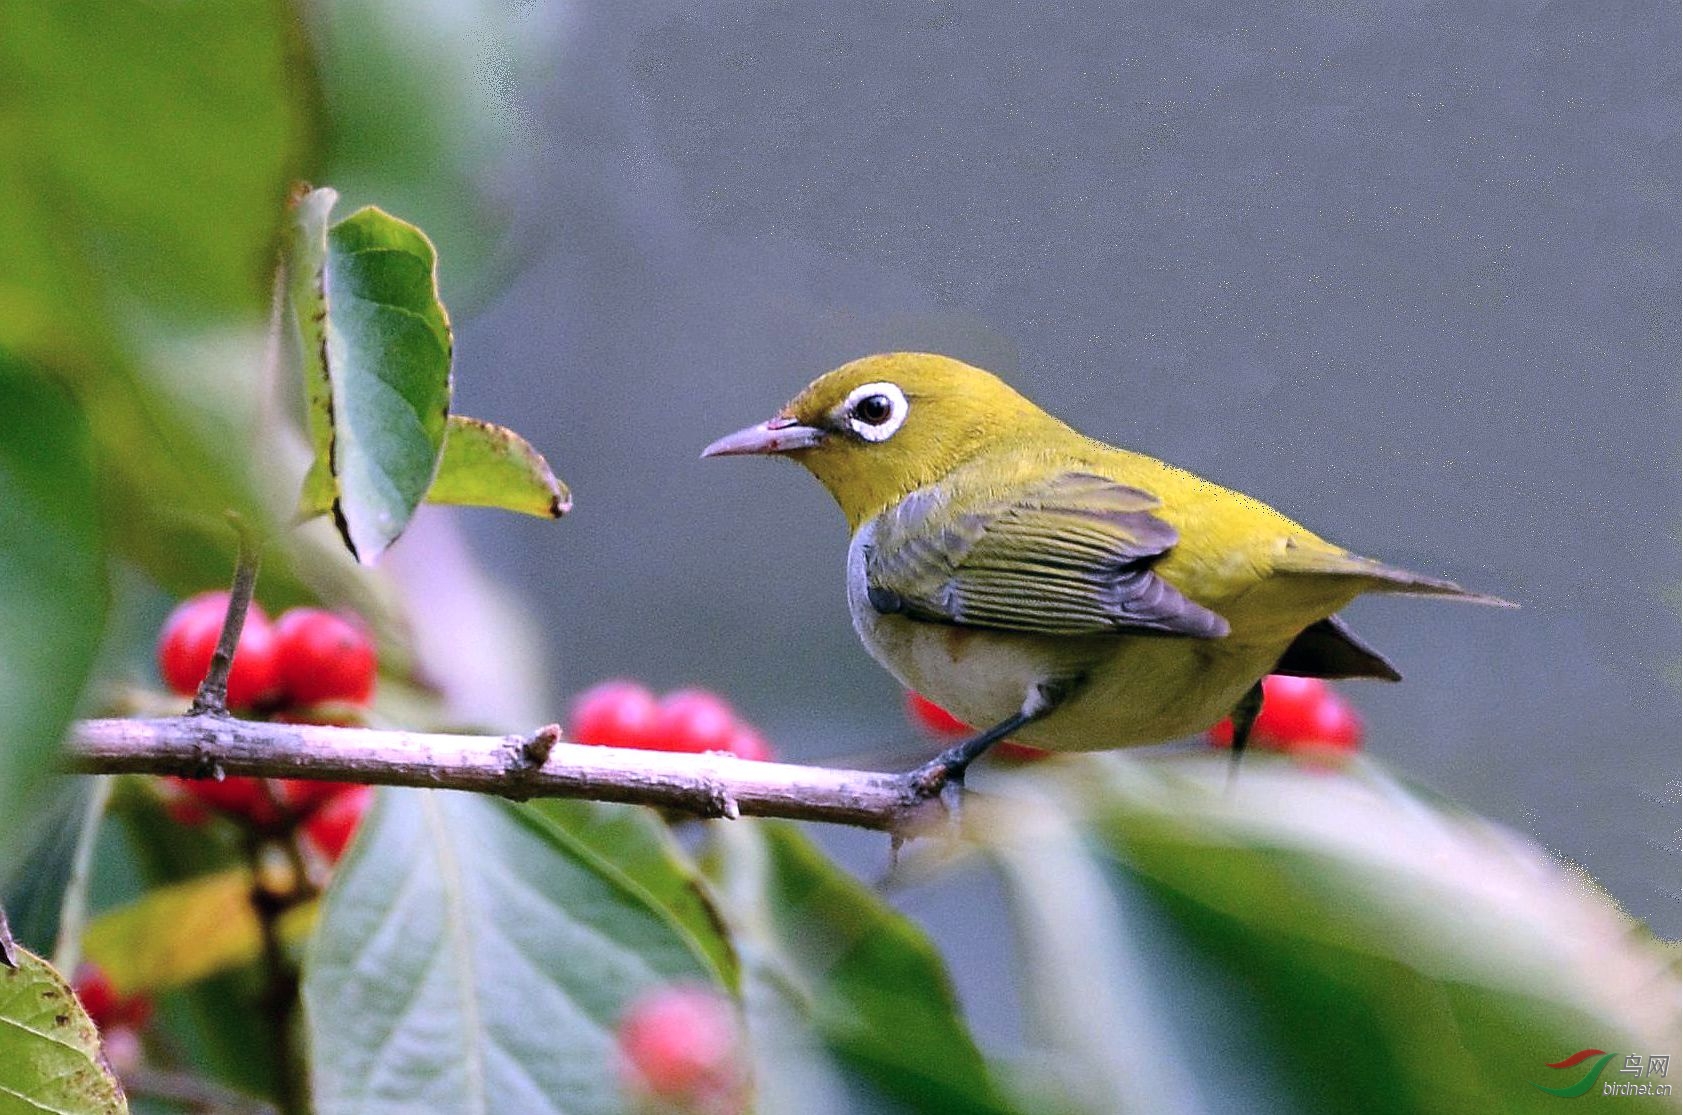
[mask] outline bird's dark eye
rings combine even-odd
[[[897,385],[886,381],[861,385],[848,395],[841,412],[846,424],[856,437],[866,442],[880,443],[894,436],[906,419],[909,403],[904,391]]]
[[[872,426],[880,426],[892,417],[894,410],[893,401],[883,394],[873,394],[860,399],[854,405],[852,416]]]

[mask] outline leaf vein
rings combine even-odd
[[[458,947],[461,962],[456,966],[463,1003],[464,1027],[469,1047],[465,1063],[470,1078],[469,1085],[475,1108],[482,1115],[489,1115],[484,1052],[475,1036],[484,1034],[471,953],[471,934],[464,915],[466,886],[461,867],[450,844],[437,797],[429,793],[423,806],[428,829],[437,847],[440,879],[446,898],[444,906],[447,931]]]

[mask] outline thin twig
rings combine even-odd
[[[235,525],[239,538],[237,561],[226,614],[208,672],[199,687],[189,714],[193,716],[225,716],[227,712],[227,683],[234,656],[254,592],[260,561],[260,546],[243,522],[236,520]]]
[[[246,721],[217,717],[184,717],[158,720],[90,719],[73,725],[66,747],[71,770],[93,774],[136,773],[203,777],[207,770],[264,778],[295,778],[465,790],[516,798],[561,797],[650,805],[709,817],[762,816],[842,824],[897,833],[914,832],[942,807],[911,802],[904,776],[752,761],[721,754],[703,755],[577,745],[542,732],[551,749],[540,767],[511,761],[511,756],[528,755],[533,736],[465,736]]]
[[[0,965],[15,970],[19,965],[15,940],[13,936],[3,908],[0,908]]]

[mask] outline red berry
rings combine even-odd
[[[1294,750],[1300,747],[1344,751],[1353,751],[1359,749],[1364,733],[1364,727],[1360,716],[1346,701],[1329,691],[1326,698],[1315,711],[1304,735],[1286,750]]]
[[[170,796],[164,803],[164,808],[168,816],[176,823],[185,827],[197,827],[208,823],[213,815],[200,801],[184,796]]]
[[[276,780],[273,784],[281,803],[290,814],[297,817],[308,817],[331,802],[357,789],[359,784],[299,779]]]
[[[659,750],[690,752],[728,751],[738,726],[737,718],[728,704],[717,696],[700,689],[684,689],[669,693],[660,703],[655,737],[647,746]]]
[[[768,743],[758,732],[748,725],[739,723],[728,744],[727,750],[741,759],[756,761],[773,761],[774,752]]]
[[[743,1044],[734,1009],[728,1000],[712,990],[698,987],[666,987],[651,992],[633,1004],[621,1020],[617,1041],[628,1086],[641,1093],[692,1110],[724,1111],[733,1096],[739,1095],[744,1077],[740,1052]]]
[[[907,690],[905,701],[908,716],[928,733],[938,737],[971,735],[973,729],[927,698],[916,692]]]
[[[357,785],[348,787],[329,800],[304,822],[304,834],[329,862],[337,863],[349,845],[373,795],[372,787]]]
[[[1322,722],[1328,703],[1343,705],[1343,700],[1320,679],[1273,675],[1263,678],[1264,700],[1262,708],[1254,724],[1249,742],[1261,747],[1284,750],[1328,731],[1348,732],[1348,727],[1330,727],[1330,721]],[[1231,747],[1233,732],[1231,722],[1224,720],[1209,731],[1209,740],[1214,746]],[[1355,732],[1360,735],[1358,720]]]
[[[157,663],[161,678],[174,692],[192,697],[208,671],[228,607],[227,592],[207,592],[196,595],[177,606],[164,623],[157,646]],[[261,608],[254,602],[249,607],[228,678],[227,695],[229,705],[248,709],[273,700],[279,683],[274,632]]]
[[[172,777],[167,781],[178,788],[188,801],[225,815],[261,826],[273,825],[281,819],[281,810],[258,778],[231,776],[218,780],[211,778],[199,779]],[[178,819],[190,824],[196,815],[190,807],[179,811]]]
[[[655,699],[645,687],[631,681],[613,680],[600,683],[574,698],[569,719],[569,738],[578,743],[605,746],[647,748],[655,736],[659,712]]]
[[[84,964],[77,970],[73,983],[73,988],[85,1011],[99,1028],[103,1029],[112,1024],[115,1015],[118,998],[103,970],[92,964]]]
[[[378,660],[373,642],[361,625],[334,613],[316,608],[301,607],[289,610],[280,617],[275,626],[280,682],[286,700],[296,707],[336,701],[360,705],[367,704],[373,691]]]
[[[214,812],[265,827],[276,825],[286,817],[303,818],[309,816],[330,802],[356,788],[355,784],[310,780],[272,779],[266,787],[262,779],[234,776],[218,780],[171,777],[166,780],[176,793],[164,804],[168,814],[178,823],[192,827],[206,823]]]
[[[1254,732],[1273,746],[1287,745],[1303,738],[1311,732],[1319,709],[1332,695],[1324,680],[1280,675],[1271,675],[1264,679],[1264,701]]]
[[[151,1015],[152,1005],[149,999],[140,995],[120,995],[102,970],[96,965],[90,963],[79,966],[71,985],[84,1009],[100,1031],[124,1026],[138,1028],[144,1025]]]

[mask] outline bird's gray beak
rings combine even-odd
[[[703,458],[734,455],[772,455],[813,448],[824,440],[824,430],[800,424],[794,418],[778,417],[722,437],[705,448],[701,454]]]

